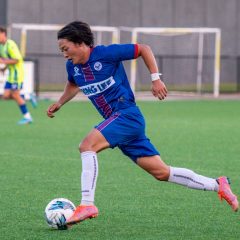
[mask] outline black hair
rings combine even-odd
[[[7,36],[7,29],[5,27],[1,26],[0,27],[0,32],[5,33]]]
[[[80,44],[84,42],[86,45],[92,47],[94,44],[94,37],[89,25],[87,23],[79,21],[75,21],[68,24],[58,31],[57,36],[58,39],[66,39],[69,41]]]

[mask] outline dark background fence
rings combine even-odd
[[[240,91],[240,30],[240,0],[130,0],[69,0],[65,1],[53,0],[0,0],[0,24],[25,23],[60,24],[64,24],[77,19],[85,21],[92,25],[140,27],[208,27],[221,28],[222,32],[221,63],[221,91]],[[50,90],[54,88],[62,88],[66,78],[64,60],[58,52],[55,32],[47,35],[37,35],[40,33],[36,33],[28,40],[27,57],[35,60],[38,64],[39,80],[43,90],[47,90],[44,85]],[[151,45],[154,48],[158,45],[159,52],[155,52],[159,59],[162,71],[167,73],[165,75],[166,81],[170,82],[174,87],[179,79],[173,77],[178,75],[189,76],[183,72],[187,69],[179,70],[178,65],[189,60],[194,62],[195,54],[189,53],[189,56],[178,54],[173,54],[176,46],[172,46],[173,55],[160,54],[163,48],[156,39]],[[183,50],[189,42],[181,42]],[[19,42],[17,33],[14,38]],[[212,85],[209,81],[208,85]]]

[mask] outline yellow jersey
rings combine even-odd
[[[7,81],[11,83],[22,83],[24,79],[24,71],[23,58],[17,45],[13,40],[9,39],[8,39],[4,45],[2,44],[0,44],[0,57],[5,58],[18,60],[18,63],[14,64],[8,64],[7,68],[8,66],[9,73]]]

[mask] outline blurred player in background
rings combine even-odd
[[[8,99],[13,98],[17,103],[23,116],[23,118],[17,123],[21,125],[30,123],[34,122],[28,110],[26,103],[23,96],[21,96],[20,92],[23,86],[24,76],[23,58],[22,57],[18,47],[16,43],[12,40],[7,38],[7,31],[5,27],[0,27],[0,64],[4,65],[6,66],[0,70],[4,72],[7,68],[9,72],[8,78],[5,84],[3,96],[4,99]],[[36,106],[36,100],[32,99],[33,106]]]
[[[169,166],[162,161],[158,152],[145,134],[145,120],[140,110],[136,105],[133,93],[130,87],[128,79],[123,66],[122,61],[134,59],[141,57],[149,71],[152,81],[152,92],[154,96],[162,100],[167,96],[167,89],[165,85],[161,80],[155,58],[149,46],[142,44],[115,44],[107,46],[94,46],[94,41],[92,32],[88,24],[77,21],[69,24],[62,28],[58,33],[58,41],[59,47],[67,61],[66,65],[68,77],[64,92],[57,102],[48,107],[47,114],[50,118],[54,117],[54,113],[60,109],[64,104],[70,100],[81,90],[90,100],[105,120],[93,128],[88,135],[84,138],[79,147],[82,161],[82,168],[81,183],[82,197],[81,202],[71,218],[67,220],[67,224],[71,225],[96,216],[98,215],[98,210],[94,203],[95,190],[98,173],[98,166],[97,153],[107,148],[119,147],[123,153],[133,160],[139,166],[149,173],[158,180],[171,182],[185,186],[193,189],[206,190],[218,192],[219,197],[226,200],[235,212],[238,210],[238,202],[237,198],[231,191],[228,178],[223,176],[216,179],[203,176],[196,173],[188,169]]]

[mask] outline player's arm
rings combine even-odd
[[[1,58],[0,63],[2,63],[8,65],[12,65],[16,64],[20,61],[22,61],[22,56],[18,47],[16,43],[12,41],[11,40],[7,46],[7,55],[10,57],[6,58]]]
[[[0,63],[0,70],[3,74],[7,68],[7,65],[2,63]]]
[[[151,75],[152,83],[152,94],[156,97],[157,97],[161,100],[163,100],[167,95],[167,89],[165,85],[160,78],[160,76],[156,60],[151,49],[148,45],[142,44],[137,44],[138,50],[138,55],[136,56],[140,57],[141,56]]]
[[[0,58],[0,64],[10,65],[17,64],[18,63],[18,59],[14,59],[4,58]]]
[[[66,84],[64,91],[62,95],[56,103],[54,103],[48,107],[47,112],[48,117],[53,118],[54,116],[53,112],[54,113],[60,109],[64,104],[72,99],[79,91],[79,87],[76,85],[68,81]]]

